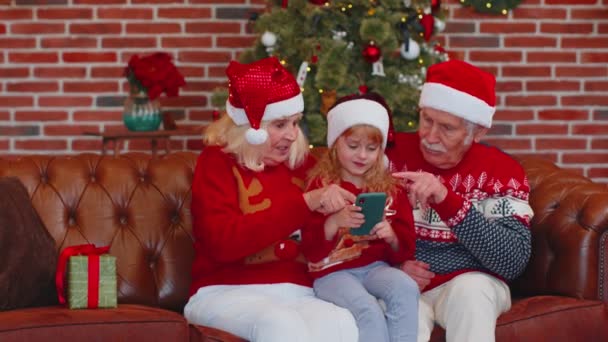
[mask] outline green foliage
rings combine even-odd
[[[302,86],[305,103],[304,129],[313,145],[325,145],[326,120],[321,110],[324,95],[327,103],[327,94],[336,91],[337,97],[357,93],[362,85],[384,96],[393,111],[393,116],[396,129],[400,131],[412,130],[416,127],[418,94],[429,65],[447,59],[446,55],[435,50],[436,43],[432,39],[427,42],[421,37],[422,27],[418,20],[431,5],[431,0],[410,0],[411,6],[406,8],[404,0],[356,0],[342,1],[328,0],[326,5],[316,5],[306,0],[289,0],[287,9],[281,7],[282,1],[270,0],[270,9],[255,21],[255,28],[258,38],[252,47],[239,56],[241,62],[247,63],[272,55],[277,56],[295,76],[303,62],[307,62],[309,67],[306,79]],[[373,67],[362,55],[362,51],[373,42],[381,51],[384,76],[372,74]],[[420,45],[420,56],[408,60],[402,57],[399,50],[405,38],[412,38]],[[262,45],[262,37],[265,32],[270,32],[278,38],[276,44],[269,48]],[[228,92],[216,91],[212,104],[222,109]],[[433,13],[436,19],[443,19],[443,13],[439,11]]]
[[[478,12],[483,13],[496,14],[500,14],[507,15],[508,11],[513,9],[517,7],[521,2],[521,0],[459,0],[463,6],[470,6],[474,8]]]

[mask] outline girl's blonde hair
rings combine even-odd
[[[221,118],[211,124],[206,128],[203,139],[205,145],[210,146],[222,146],[224,152],[229,153],[235,156],[238,163],[244,167],[253,171],[262,171],[265,166],[263,160],[266,150],[270,148],[270,139],[260,145],[253,145],[248,143],[245,138],[246,131],[250,128],[249,125],[236,125],[228,115],[224,113]],[[287,165],[290,169],[294,169],[302,164],[306,158],[309,151],[307,139],[299,127],[296,139],[290,147],[289,156]],[[261,128],[266,129],[271,121],[262,121]]]
[[[319,161],[309,174],[309,182],[313,182],[320,181],[322,187],[331,184],[339,184],[341,181],[341,173],[343,166],[340,162],[337,155],[337,147],[339,139],[348,137],[356,132],[366,135],[372,141],[382,146],[383,137],[381,132],[378,128],[368,125],[355,125],[346,130],[329,149],[326,154],[321,157]],[[392,196],[398,191],[397,182],[389,173],[384,163],[384,154],[382,150],[378,157],[372,166],[363,176],[363,192],[385,192],[388,196]]]

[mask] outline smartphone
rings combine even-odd
[[[351,228],[350,231],[352,235],[368,235],[373,227],[383,219],[387,195],[382,192],[371,192],[369,193],[362,193],[357,196],[355,203],[355,205],[359,206],[363,209],[361,211],[364,215],[365,221],[359,228]]]

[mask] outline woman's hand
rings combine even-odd
[[[303,195],[307,205],[311,211],[317,211],[327,215],[335,212],[354,202],[356,198],[355,195],[335,184],[332,184],[325,187],[309,191]]]
[[[399,242],[398,238],[389,222],[387,220],[383,220],[375,225],[370,232],[370,234],[375,235],[379,238],[383,240],[390,245],[393,251],[398,251],[399,247]]]

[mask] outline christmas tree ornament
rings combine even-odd
[[[400,49],[400,53],[403,58],[407,60],[413,60],[419,57],[420,53],[420,47],[418,43],[414,40],[410,38],[408,42],[402,44]]]
[[[434,25],[435,33],[443,32],[445,28],[446,25],[444,21],[438,18],[434,18]]]
[[[358,88],[360,94],[366,94],[368,92],[368,88],[367,86],[363,84],[364,85],[360,85]]]
[[[409,8],[409,6],[410,8],[412,4],[412,0],[404,0],[403,2],[405,7]]]
[[[378,61],[381,57],[382,56],[381,51],[381,49],[377,46],[376,46],[374,42],[370,42],[369,44],[364,47],[362,51],[362,55],[367,62],[370,63],[374,63]]]
[[[265,31],[261,37],[261,41],[264,46],[268,48],[270,47],[274,47],[277,41],[277,35],[269,31]]]
[[[288,0],[282,0],[282,4],[281,7],[285,9],[288,7]]]
[[[380,59],[372,64],[372,75],[377,76],[382,76],[382,77],[386,76],[384,72],[384,68],[382,58],[380,58]]]
[[[309,70],[309,66],[308,62],[304,61],[303,61],[299,68],[296,78],[296,81],[301,88],[305,82]]]
[[[329,3],[329,0],[309,0],[310,3],[317,5],[326,5],[324,4]]]
[[[424,14],[420,20],[420,24],[422,25],[423,29],[423,35],[424,39],[428,42],[429,41],[434,29],[434,23],[435,19],[433,15],[431,14]]]
[[[432,13],[435,17],[437,15],[440,10],[441,4],[441,0],[431,0],[431,15]]]

